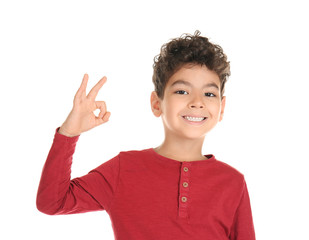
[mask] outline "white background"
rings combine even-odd
[[[52,143],[55,129],[62,124],[72,107],[74,95],[80,85],[84,72],[89,74],[88,91],[104,74],[109,78],[96,99],[106,101],[108,109],[112,114],[109,122],[80,136],[74,156],[72,177],[80,176],[113,157],[121,151],[157,147],[163,139],[162,121],[152,115],[150,107],[150,93],[154,89],[151,81],[153,57],[158,54],[162,44],[184,33],[193,33],[198,29],[213,42],[221,45],[230,60],[232,74],[226,86],[227,105],[224,119],[205,139],[204,154],[212,153],[219,159],[235,167],[245,175],[250,195],[257,239],[308,239],[309,190],[308,161],[308,84],[308,13],[305,1],[160,1],[76,1],[0,1],[0,26],[1,128],[1,161],[0,172],[1,196],[0,201],[1,239],[114,239],[111,223],[107,212],[99,212],[62,216],[48,216],[38,212],[35,205],[36,193],[42,168]]]

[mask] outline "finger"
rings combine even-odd
[[[99,91],[106,81],[107,79],[105,76],[92,88],[87,97],[90,99],[94,100],[96,97]]]
[[[103,118],[103,116],[106,112],[106,105],[104,101],[97,101],[95,102],[96,106],[96,109],[100,109],[100,112],[98,117],[101,118]]]
[[[110,112],[106,112],[106,113],[103,117],[103,122],[107,122],[109,120],[111,113]]]
[[[106,112],[103,117],[103,118],[96,117],[95,120],[95,122],[96,126],[100,125],[108,121],[111,114],[110,112]]]
[[[86,89],[89,77],[87,73],[85,73],[81,84],[80,87],[77,92],[76,95],[77,98],[80,98],[84,96],[85,98],[86,94]]]

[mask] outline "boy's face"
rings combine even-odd
[[[225,96],[221,100],[220,89],[220,81],[218,75],[214,72],[209,70],[206,66],[196,65],[184,65],[183,67],[171,76],[166,85],[163,100],[157,97],[156,92],[152,92],[151,99],[151,104],[154,115],[158,117],[161,116],[164,126],[166,137],[174,137],[190,139],[202,139],[218,122],[222,120],[225,104]]]

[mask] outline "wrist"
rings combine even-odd
[[[68,132],[61,127],[60,127],[58,131],[59,134],[69,137],[73,137],[81,135],[79,134],[72,134]]]

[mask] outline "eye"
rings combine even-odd
[[[183,90],[179,90],[175,92],[175,93],[183,95],[187,94],[189,93]]]
[[[208,92],[209,93],[205,93],[205,96],[210,97],[216,97],[216,95],[212,93]]]

